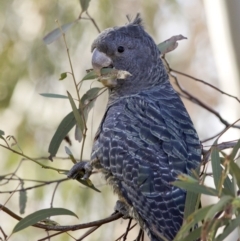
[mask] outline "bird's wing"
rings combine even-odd
[[[189,173],[190,169],[195,169],[200,161],[200,145],[198,137],[189,116],[178,95],[172,90],[167,88],[162,90],[152,91],[121,99],[108,108],[95,142],[92,154],[92,158],[97,158],[110,177],[113,177],[120,192],[130,205],[134,206],[140,216],[155,233],[159,232],[169,238],[173,238],[180,227],[182,223],[185,199],[185,192],[182,190],[171,185],[179,173]]]

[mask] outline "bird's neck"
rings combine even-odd
[[[131,96],[137,94],[141,92],[149,91],[149,89],[154,89],[162,85],[169,83],[168,76],[166,71],[161,61],[159,63],[148,69],[141,70],[136,71],[132,71],[132,76],[131,76],[124,80],[118,80],[118,83],[116,87],[109,91],[109,104],[110,104],[116,101],[120,98]]]

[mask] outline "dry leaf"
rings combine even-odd
[[[182,35],[175,35],[177,36],[172,36],[172,37],[159,44],[158,43],[158,47],[162,55],[163,55],[171,51],[172,51],[177,48],[178,44],[178,42],[177,41],[185,39],[188,39]]]
[[[132,75],[128,72],[123,70],[111,69],[111,70],[106,73],[107,74],[102,74],[98,79],[103,85],[109,88],[112,88],[116,86],[117,84],[117,79],[125,79],[129,76],[131,76]]]

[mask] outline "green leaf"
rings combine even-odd
[[[75,130],[74,134],[75,140],[78,140],[76,141],[81,142],[82,140],[82,135],[83,137],[82,132],[78,126],[78,125],[75,126]],[[85,116],[85,120],[87,121],[87,119],[85,115],[83,116]]]
[[[181,241],[189,241],[198,240],[199,237],[200,239],[202,228],[203,227],[199,227],[189,233],[187,236],[180,240]],[[173,240],[175,241],[175,239]]]
[[[63,73],[61,73],[59,80],[62,80],[66,78],[67,77],[67,73],[65,72]]]
[[[184,213],[184,217],[185,219],[197,209],[196,205],[198,204],[199,195],[200,195],[199,193],[195,193],[188,191],[187,191],[185,204]]]
[[[232,160],[230,162],[230,169],[233,174],[235,179],[236,179],[238,187],[239,189],[240,187],[240,169],[238,165]]]
[[[74,116],[73,112],[70,112],[61,122],[58,127],[52,139],[51,140],[48,150],[48,151],[50,154],[50,160],[52,160],[52,156],[53,158],[56,154],[62,141],[66,136],[69,132],[74,126],[76,124],[76,120]]]
[[[97,87],[89,89],[83,96],[82,95],[81,102],[84,107],[83,111],[85,120],[86,122],[88,118],[88,114],[92,107],[93,107],[96,100],[96,98],[95,98],[99,92],[99,91],[103,89],[104,88],[100,88]],[[81,142],[82,138],[82,132],[78,126],[76,126],[75,131],[75,140]]]
[[[21,190],[19,193],[19,202],[20,214],[24,214],[25,212],[26,205],[27,201],[27,192],[25,190]]]
[[[5,175],[1,175],[0,177],[0,181],[1,181],[7,176]]]
[[[184,213],[184,219],[185,219],[196,210],[198,209],[199,204],[200,194],[189,191],[187,191],[185,204]],[[190,174],[189,175],[183,174],[178,175],[178,179],[181,181],[183,181],[193,183],[197,183],[198,185],[198,179],[197,181],[194,177],[194,172],[190,172]],[[199,173],[198,167],[195,171],[195,173]]]
[[[82,79],[81,81],[95,79],[99,78],[99,77],[95,72],[94,70],[90,70]],[[116,69],[110,68],[102,68],[101,71],[101,75],[104,75],[111,74],[112,72],[116,72]]]
[[[83,104],[84,105],[88,104],[89,102],[90,101],[96,97],[100,90],[104,89],[102,88],[95,87],[90,89],[82,96],[81,101]]]
[[[184,222],[181,228],[177,234],[174,240],[175,241],[179,241],[185,238],[187,232],[192,228],[199,222],[203,220],[205,220],[204,219],[206,215],[213,205],[208,205],[210,206],[207,206],[197,210],[189,216],[188,217]]]
[[[0,130],[0,139],[1,139],[5,140],[6,139],[2,136],[5,135],[4,131]]]
[[[21,189],[22,189],[19,193],[19,204],[20,214],[24,214],[25,212],[26,205],[27,201],[27,193],[25,189],[24,191],[24,183],[25,182],[21,181]]]
[[[233,196],[234,197],[235,195],[234,184],[231,180],[229,176],[228,174],[227,176],[226,169],[225,171],[221,165],[222,172],[223,174],[221,175],[226,175],[225,179],[224,180],[224,184],[223,182],[224,187],[223,190],[224,194]]]
[[[240,215],[238,216],[237,217],[237,218],[230,221],[228,225],[227,224],[222,233],[223,234],[218,235],[217,238],[214,239],[214,241],[221,241],[225,239],[229,234],[233,232],[233,230],[237,228],[240,224]]]
[[[233,197],[231,196],[223,196],[208,212],[205,218],[205,220],[210,219],[212,219],[215,215],[217,213],[221,211],[222,211],[226,204],[230,202],[232,199],[233,201]]]
[[[85,179],[77,178],[76,180],[82,184],[98,192],[102,192],[94,186],[90,179]]]
[[[191,176],[183,173],[179,175],[178,176],[177,178],[181,181],[183,181],[191,183],[198,183],[198,180]]]
[[[163,42],[159,44],[158,43],[158,48],[160,51],[162,55],[163,55],[171,51],[172,51],[177,48],[178,44],[177,41],[184,39],[188,39],[182,35],[177,35],[175,36],[174,36],[169,39],[168,39]]]
[[[87,80],[95,79],[98,78],[97,73],[96,75],[95,71],[92,70],[86,74],[82,79],[82,81]]]
[[[78,218],[78,217],[76,214],[69,210],[62,208],[50,208],[46,209],[43,209],[35,212],[27,216],[18,222],[17,224],[14,228],[12,232],[13,233],[17,232],[26,228],[42,220],[47,218],[47,217],[59,215],[69,215],[74,216]]]
[[[211,160],[213,176],[214,181],[216,189],[219,190],[221,189],[219,188],[223,188],[219,186],[221,182],[222,176],[222,169],[220,165],[220,159],[219,152],[217,148],[213,147],[211,153]],[[215,141],[213,145],[217,145],[217,144]]]
[[[48,98],[55,98],[68,99],[68,97],[64,95],[57,94],[47,93],[40,93],[40,95]]]
[[[82,9],[82,12],[88,11],[87,10],[89,6],[90,0],[80,0],[80,4]]]
[[[70,93],[68,92],[67,91],[68,96],[73,112],[75,118],[78,126],[82,132],[83,133],[84,128],[84,124],[83,119],[84,117],[80,115],[79,111],[76,106],[74,101]]]
[[[179,187],[188,191],[191,191],[195,193],[204,194],[212,196],[218,196],[218,191],[216,189],[202,185],[201,185],[197,183],[193,183],[182,181],[175,181],[171,184],[178,187]]]
[[[77,162],[74,157],[70,149],[66,146],[65,147],[65,151],[67,154],[67,156],[68,154],[70,158],[75,165]]]
[[[70,149],[66,146],[65,145],[65,150],[66,154],[70,156],[70,155],[74,156],[73,155]]]
[[[237,153],[240,148],[240,138],[237,143],[234,147],[230,155],[230,160],[234,160],[235,157]]]
[[[73,25],[73,24],[77,22],[76,21],[72,22],[62,25],[61,28],[57,28],[52,31],[46,35],[43,39],[44,43],[48,45],[49,44],[50,44],[59,38],[62,34],[62,33],[66,33]]]

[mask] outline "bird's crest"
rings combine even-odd
[[[139,26],[143,27],[143,23],[142,19],[140,15],[140,13],[137,13],[136,17],[133,19],[128,15],[126,16],[129,22],[129,24],[135,25],[139,25]]]

